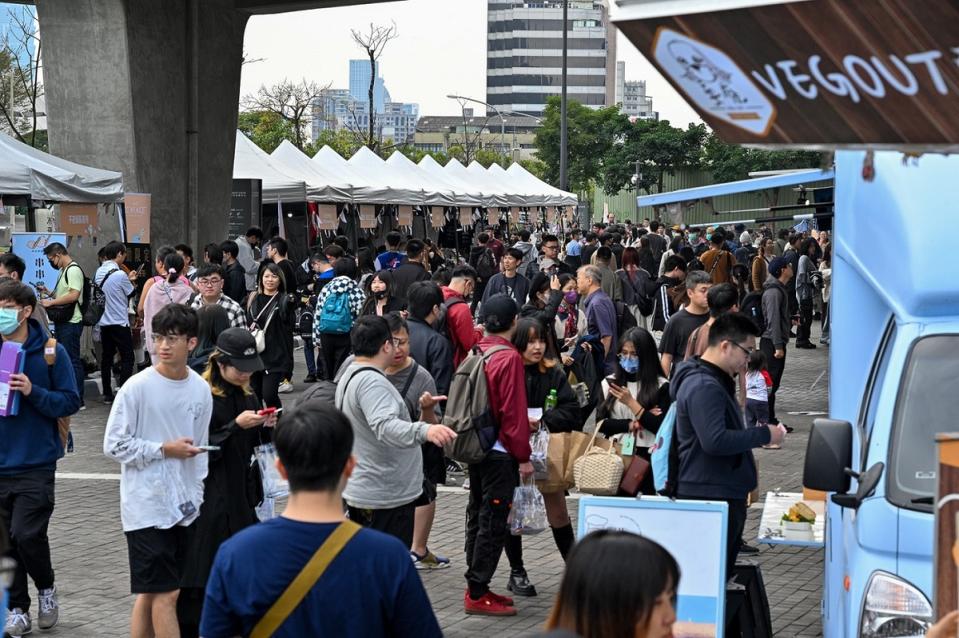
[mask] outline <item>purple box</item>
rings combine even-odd
[[[0,348],[0,417],[17,416],[21,392],[17,391],[11,391],[9,384],[11,374],[23,373],[25,362],[25,358],[22,344],[6,341]]]

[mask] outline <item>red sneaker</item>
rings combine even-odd
[[[492,594],[492,592],[486,592],[479,600],[474,600],[467,595],[464,600],[464,607],[465,613],[475,615],[502,616],[513,616],[517,614],[515,607],[506,604],[498,597]]]
[[[514,602],[513,598],[497,594],[490,590],[488,590],[488,595],[494,600],[506,606],[513,606]],[[467,588],[464,594],[464,601],[469,600],[469,589]]]

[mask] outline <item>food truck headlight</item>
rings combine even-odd
[[[867,587],[861,618],[859,634],[861,638],[923,637],[932,620],[933,612],[931,604],[922,592],[911,584],[891,574],[883,572],[874,572]]]

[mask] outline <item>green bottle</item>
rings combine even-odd
[[[558,401],[557,390],[551,389],[546,399],[544,405],[544,413],[552,409],[556,408]]]

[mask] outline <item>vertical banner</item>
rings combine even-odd
[[[472,207],[459,207],[459,222],[461,226],[466,227],[472,225],[473,209]]]
[[[399,206],[397,222],[398,226],[412,226],[413,207],[408,205]]]
[[[14,232],[11,237],[11,252],[21,258],[25,264],[24,282],[34,288],[34,292],[39,295],[36,290],[36,284],[43,284],[48,290],[53,290],[59,274],[58,269],[50,265],[43,251],[49,244],[57,242],[67,246],[67,235],[63,233],[26,233]]]
[[[319,230],[326,231],[334,231],[338,228],[337,212],[337,208],[335,204],[319,204],[318,214]]]
[[[125,193],[124,200],[125,234],[124,241],[134,243],[150,243],[151,203],[151,195],[143,193]]]
[[[60,203],[59,210],[58,229],[69,238],[78,238],[87,237],[92,239],[97,234],[98,224],[98,209],[97,204]]]
[[[248,228],[252,226],[261,226],[260,213],[262,204],[261,187],[262,181],[258,179],[232,179],[231,203],[227,236],[233,238],[243,236]]]
[[[444,227],[445,222],[445,208],[441,206],[432,206],[430,209],[431,226],[436,229]]]
[[[286,239],[285,221],[282,206],[282,202],[278,200],[277,203],[277,220],[278,236],[284,239]]]
[[[377,224],[376,219],[376,213],[375,206],[370,204],[364,204],[359,206],[359,212],[360,228],[365,229],[375,229]]]
[[[489,226],[495,227],[499,226],[499,219],[500,213],[499,209],[494,207],[495,208],[487,208],[487,222]]]
[[[520,207],[510,207],[510,222],[513,224],[518,224],[520,220]]]

